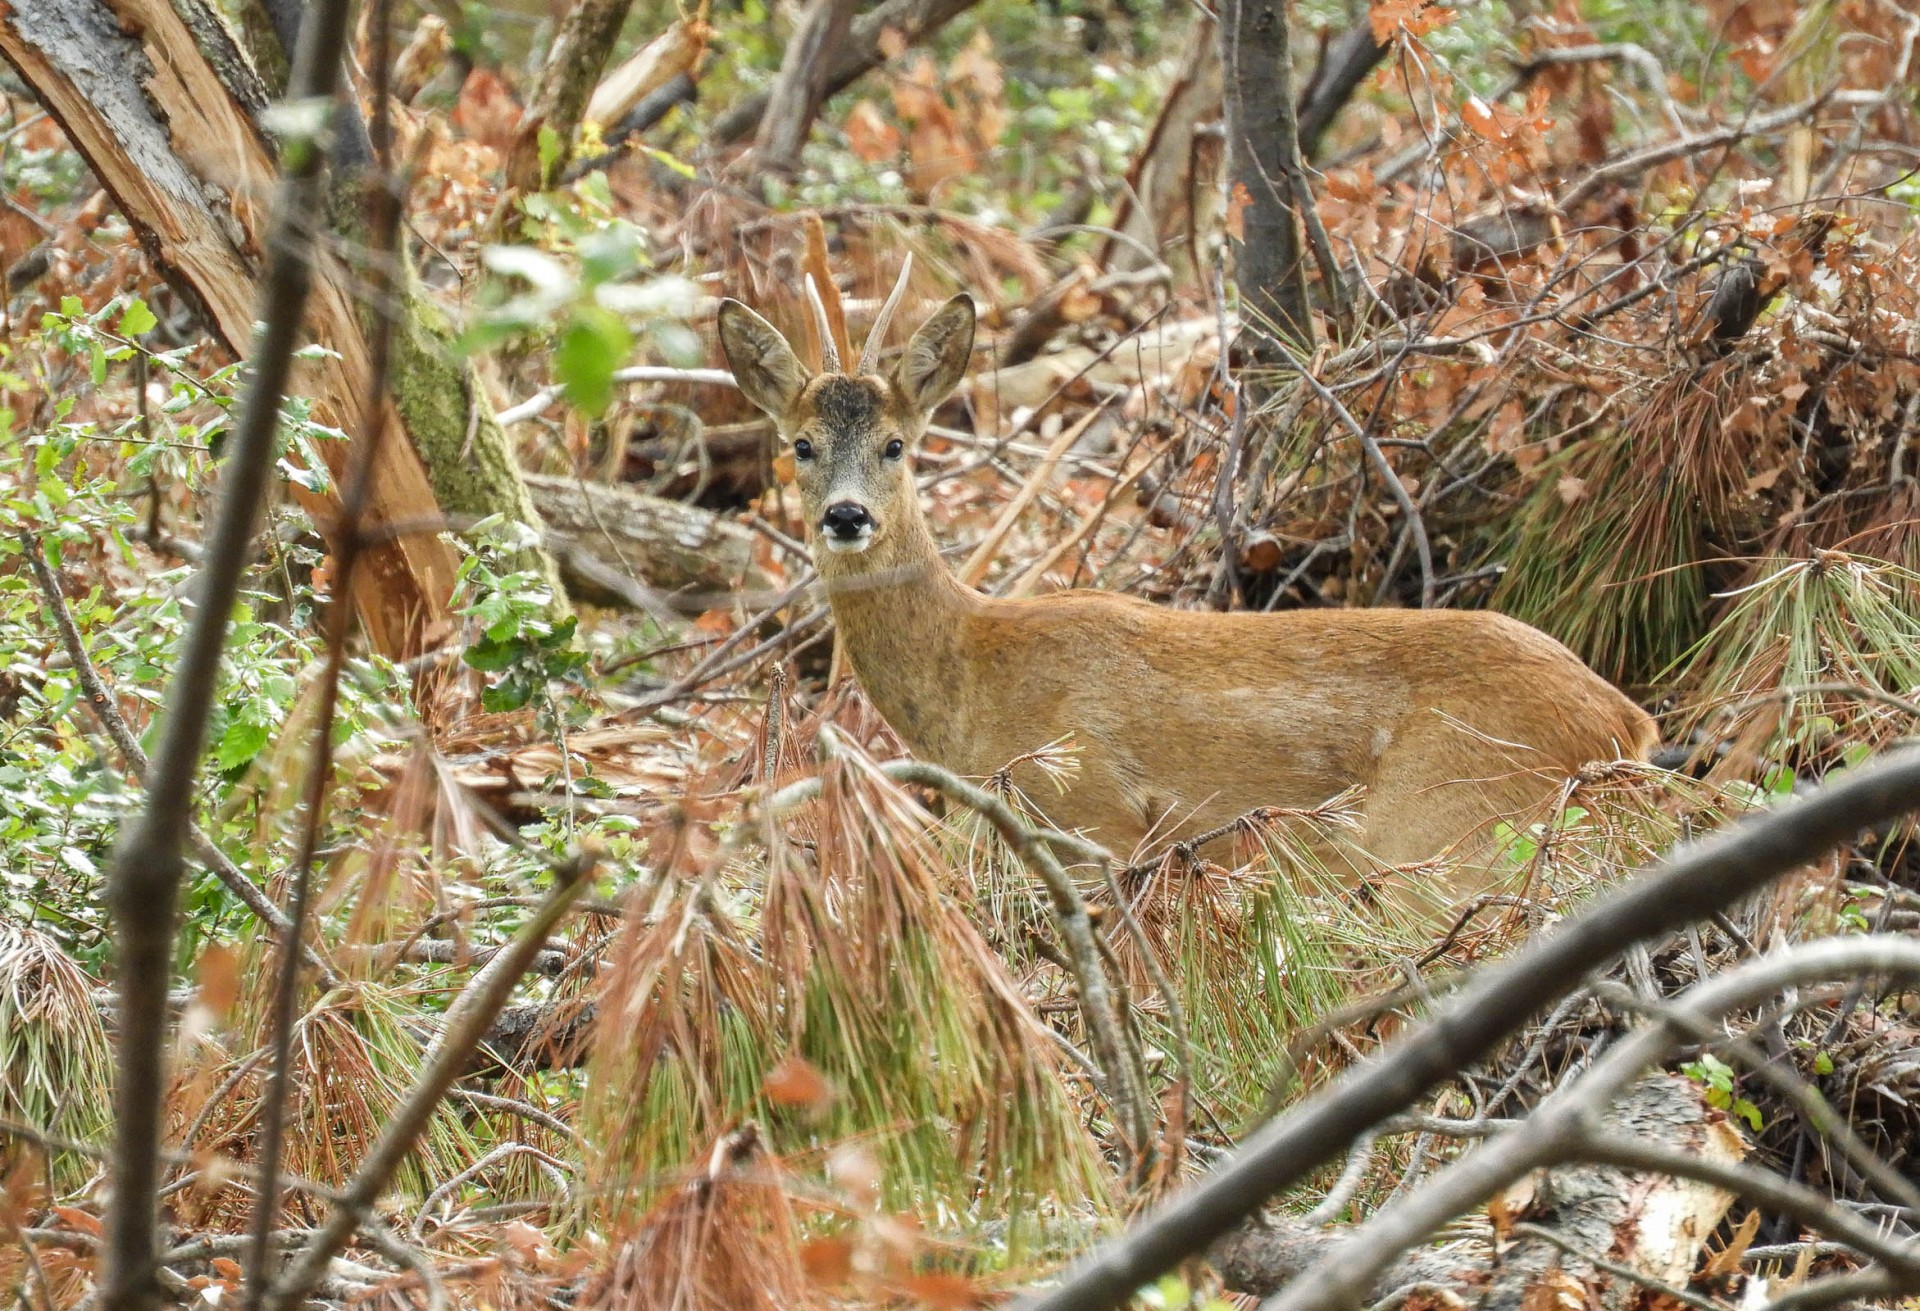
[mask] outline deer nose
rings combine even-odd
[[[874,521],[866,507],[856,502],[842,501],[829,506],[824,513],[820,526],[822,531],[832,538],[844,541],[856,540],[871,529]]]

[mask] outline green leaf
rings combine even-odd
[[[97,387],[104,384],[107,376],[107,357],[102,343],[96,339],[90,343],[90,374],[93,384]]]
[[[554,356],[554,368],[570,402],[588,417],[598,417],[608,409],[614,396],[613,374],[631,350],[631,338],[624,324],[616,316],[595,307],[582,307],[563,329]]]
[[[537,141],[539,168],[543,180],[549,179],[553,176],[562,151],[562,142],[560,136],[550,124],[543,123],[538,130]]]
[[[519,657],[524,649],[523,644],[517,640],[499,641],[489,637],[484,637],[466,647],[463,658],[470,667],[487,672],[496,672],[509,668]]]
[[[236,718],[229,725],[219,741],[216,758],[219,770],[230,771],[252,760],[266,747],[271,731],[266,725],[249,722],[244,718]]]
[[[130,302],[120,318],[117,330],[122,336],[137,337],[153,329],[157,324],[157,318],[142,299],[136,298]]]
[[[1827,1076],[1833,1074],[1835,1067],[1831,1057],[1826,1051],[1820,1051],[1815,1054],[1812,1065],[1815,1073],[1821,1076]]]
[[[498,684],[483,691],[481,701],[484,710],[495,713],[510,712],[524,707],[531,698],[534,690],[530,683],[517,676],[511,676]]]

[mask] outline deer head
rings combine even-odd
[[[810,374],[782,334],[750,308],[729,298],[719,308],[719,340],[738,384],[747,398],[770,417],[791,454],[806,516],[831,552],[859,553],[896,538],[921,522],[907,453],[924,434],[929,418],[965,374],[973,343],[976,318],[972,301],[964,294],[953,297],[917,329],[891,375],[881,375],[879,358],[889,320],[905,289],[910,261],[876,321],[856,367],[843,372],[817,291],[809,275],[807,288],[824,346],[823,370]]]

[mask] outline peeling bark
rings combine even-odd
[[[0,11],[0,52],[18,71],[112,195],[157,269],[200,313],[228,348],[243,356],[252,346],[267,198],[278,180],[273,150],[254,117],[264,98],[250,68],[196,0],[178,0],[178,11],[199,16],[190,27],[167,0],[14,0]],[[449,629],[447,609],[455,562],[450,548],[433,533],[380,534],[381,525],[435,520],[440,508],[400,415],[390,404],[383,412],[389,438],[381,442],[367,525],[374,538],[355,577],[353,603],[377,650],[403,659],[438,642]],[[313,399],[316,418],[352,433],[361,423],[371,364],[347,277],[333,255],[323,253],[308,312],[309,333],[337,355],[303,366],[297,387]],[[324,522],[338,509],[333,498],[294,488],[295,497]],[[336,484],[344,476],[351,456],[344,443],[321,444]],[[223,73],[236,79],[237,93],[222,82]]]

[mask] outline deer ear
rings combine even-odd
[[[916,331],[906,348],[895,375],[896,389],[909,408],[923,416],[931,413],[952,391],[967,371],[975,335],[976,316],[974,305],[966,294],[954,296]]]
[[[739,388],[751,403],[777,420],[784,417],[806,384],[809,376],[784,337],[766,320],[741,302],[730,299],[723,301],[718,313],[719,340]]]

